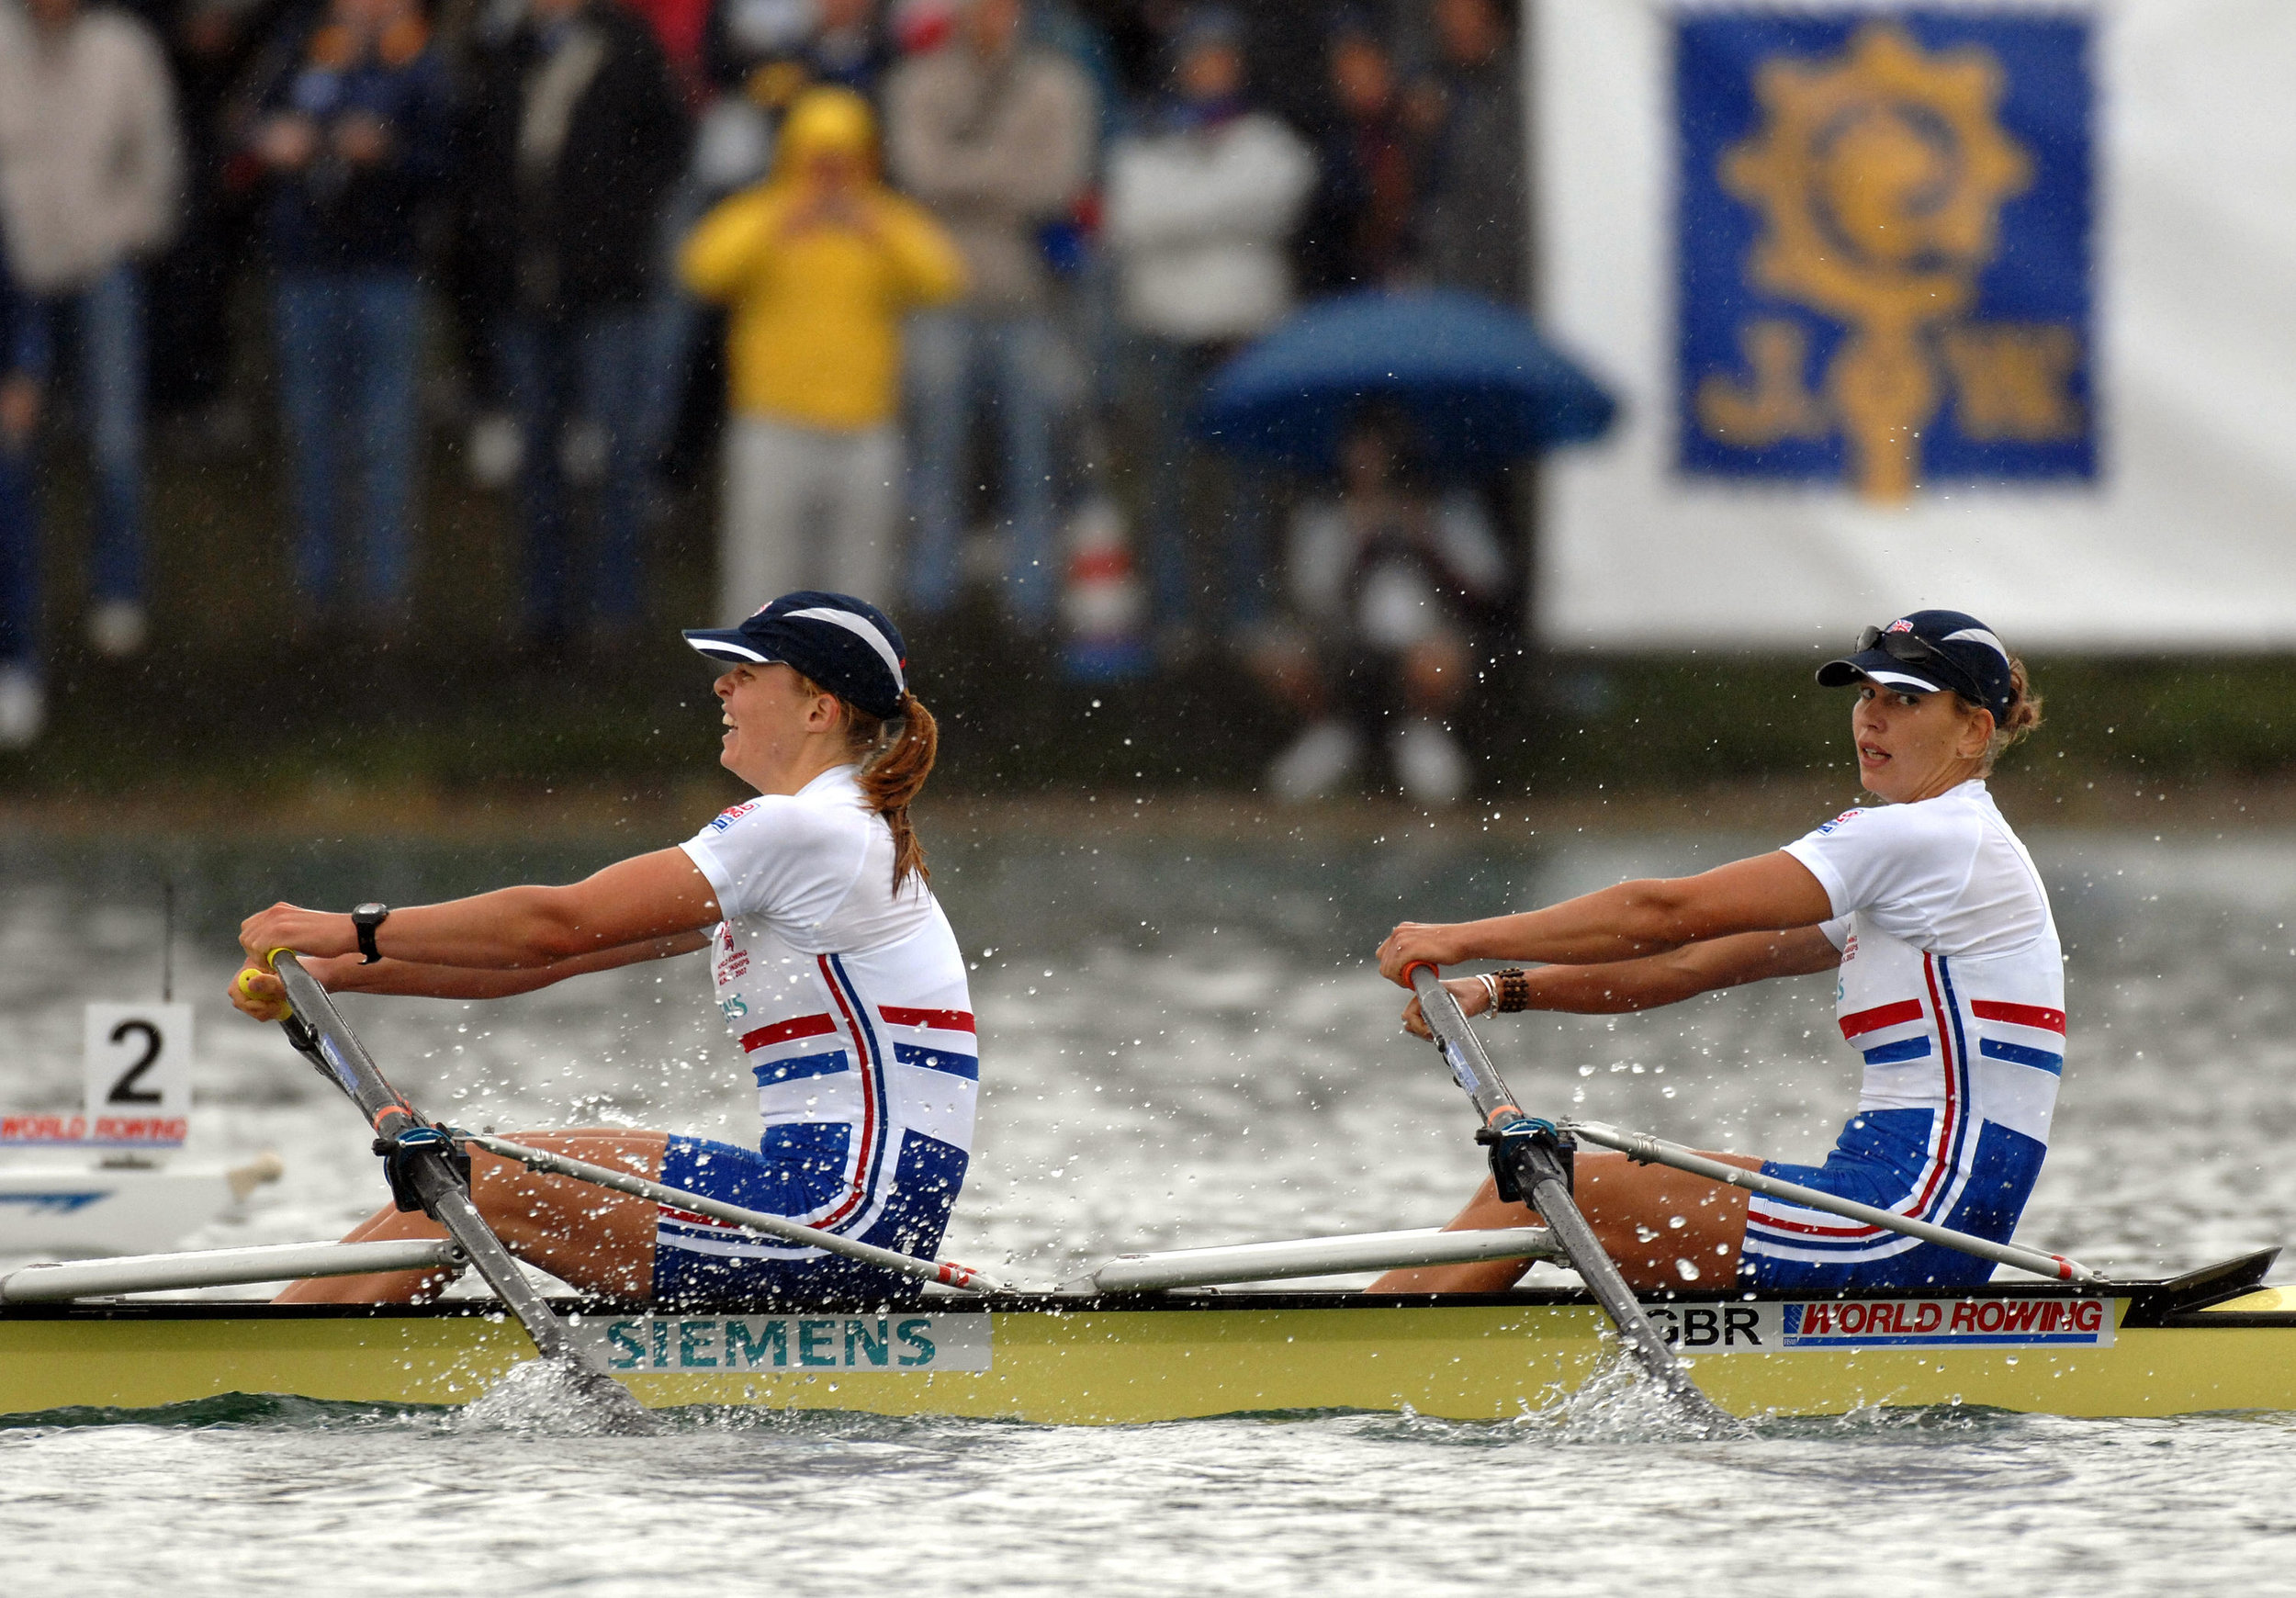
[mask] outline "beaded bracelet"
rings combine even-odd
[[[1530,985],[1527,973],[1523,968],[1506,968],[1483,980],[1494,984],[1494,1007],[1501,1013],[1523,1012],[1530,1007]]]

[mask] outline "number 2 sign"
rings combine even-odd
[[[84,1069],[87,1142],[124,1146],[179,1146],[185,1140],[191,1098],[192,1008],[191,1005],[95,1003],[85,1008]]]

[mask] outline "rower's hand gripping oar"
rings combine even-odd
[[[1540,1216],[1594,1298],[1613,1321],[1624,1347],[1689,1417],[1704,1425],[1733,1426],[1736,1423],[1705,1396],[1647,1316],[1571,1198],[1571,1148],[1552,1122],[1526,1115],[1517,1105],[1433,963],[1417,961],[1404,971],[1439,1049],[1457,1083],[1469,1097],[1483,1122],[1476,1139],[1488,1146],[1493,1177],[1501,1198],[1527,1205]]]
[[[273,951],[268,962],[284,985],[290,1009],[282,1021],[290,1042],[360,1108],[376,1133],[376,1152],[384,1157],[394,1198],[401,1210],[420,1209],[445,1227],[478,1273],[526,1331],[542,1359],[561,1367],[573,1388],[612,1419],[615,1430],[637,1434],[656,1429],[652,1418],[626,1389],[590,1363],[483,1219],[469,1194],[469,1158],[445,1129],[427,1123],[389,1083],[333,1007],[328,994],[289,951]]]

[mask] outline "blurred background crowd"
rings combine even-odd
[[[165,658],[202,625],[196,596],[262,591],[264,659],[422,654],[452,613],[523,659],[610,682],[664,623],[730,622],[787,588],[844,588],[885,601],[930,661],[970,650],[1019,674],[1082,684],[1216,681],[1254,695],[1266,725],[1265,781],[1292,799],[1381,780],[1428,804],[1463,797],[1473,772],[1456,734],[1462,696],[1522,628],[1525,496],[1503,464],[1447,473],[1423,417],[1398,404],[1359,404],[1314,470],[1219,446],[1200,420],[1214,374],[1308,303],[1372,290],[1451,290],[1512,309],[1525,300],[1528,251],[1519,25],[1507,0],[1260,1],[1246,10],[1134,0],[0,0],[0,746],[37,746],[58,693],[55,663]],[[227,486],[154,495],[159,470]],[[268,545],[230,534],[242,521],[276,528]],[[202,568],[241,564],[219,591]]]

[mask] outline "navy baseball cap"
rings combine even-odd
[[[898,630],[884,613],[863,600],[839,593],[801,590],[774,600],[733,629],[685,630],[682,637],[700,654],[727,663],[787,664],[821,687],[882,720],[899,716],[906,691],[906,646]]]
[[[1998,725],[2004,722],[2016,698],[2008,650],[1993,632],[1966,613],[1924,609],[1878,627],[1868,627],[1860,635],[1855,654],[1828,662],[1818,670],[1817,680],[1824,687],[1846,686],[1862,680],[1912,692],[1953,692],[1991,712]]]

